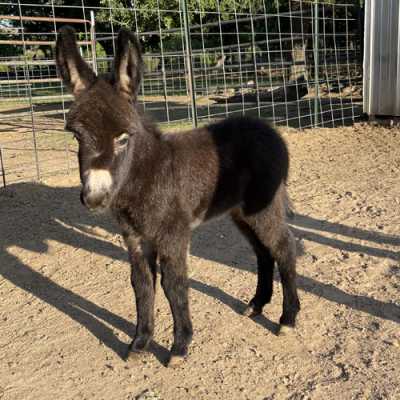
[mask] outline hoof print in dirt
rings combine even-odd
[[[141,393],[133,398],[136,400],[161,400],[161,398],[158,394],[151,390],[146,389],[146,390]]]

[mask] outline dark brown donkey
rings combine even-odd
[[[192,328],[188,297],[187,257],[192,229],[209,219],[229,213],[253,247],[258,259],[258,280],[256,292],[244,313],[248,315],[259,314],[272,295],[274,262],[278,264],[283,288],[283,311],[279,324],[293,328],[300,307],[296,289],[295,242],[286,222],[287,201],[286,182],[288,171],[288,150],[282,138],[270,127],[260,120],[242,117],[229,119],[181,134],[163,134],[152,124],[145,120],[138,110],[137,96],[143,71],[142,55],[138,41],[129,31],[123,30],[119,33],[113,72],[104,76],[97,76],[79,55],[73,28],[65,27],[60,30],[57,42],[57,64],[63,80],[75,97],[67,118],[66,128],[73,133],[79,144],[79,163],[82,186],[81,199],[84,205],[92,210],[110,210],[120,224],[129,252],[131,264],[131,280],[136,297],[137,325],[135,337],[129,348],[130,354],[145,351],[152,339],[154,328],[154,299],[158,263],[161,271],[161,283],[171,308],[174,322],[174,341],[169,362],[175,362],[187,355],[192,336]]]

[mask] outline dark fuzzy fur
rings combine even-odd
[[[246,314],[258,314],[271,299],[274,263],[277,262],[282,280],[284,300],[280,324],[293,326],[300,307],[296,289],[295,254],[295,241],[286,223],[287,203],[286,183],[289,161],[287,147],[277,132],[260,120],[246,117],[233,118],[184,133],[162,135],[154,125],[146,121],[137,110],[136,96],[142,73],[142,63],[139,43],[129,31],[122,31],[119,36],[114,71],[108,76],[94,78],[76,50],[73,30],[64,27],[60,32],[57,44],[57,62],[64,80],[76,95],[76,101],[72,106],[67,119],[67,128],[74,132],[79,141],[79,159],[82,184],[85,189],[85,171],[100,169],[112,171],[113,187],[89,204],[92,208],[109,208],[120,224],[129,251],[132,268],[132,284],[135,291],[138,323],[135,337],[129,349],[133,352],[144,351],[151,340],[154,329],[154,291],[158,261],[161,272],[161,283],[170,304],[174,321],[174,343],[171,350],[172,356],[186,356],[192,335],[192,328],[188,302],[187,256],[193,224],[228,213],[253,246],[258,260],[258,281],[256,293],[246,310]],[[129,134],[128,147],[118,154],[113,154],[117,138],[124,132]],[[70,66],[76,69],[81,80],[70,81]],[[82,198],[87,206],[89,201],[83,188]],[[74,90],[74,85],[79,85],[79,91]]]

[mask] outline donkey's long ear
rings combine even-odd
[[[118,36],[116,54],[114,62],[114,75],[115,85],[118,90],[131,101],[136,101],[137,95],[140,87],[140,83],[143,72],[143,64],[140,44],[136,36],[129,31],[124,29],[121,29]]]
[[[59,71],[64,82],[75,96],[76,96],[91,85],[96,80],[96,75],[83,59],[79,53],[75,36],[75,31],[72,27],[64,26],[59,30],[56,47],[56,61]]]

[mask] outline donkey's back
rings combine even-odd
[[[227,211],[235,206],[241,206],[246,214],[254,214],[270,205],[277,193],[279,188],[283,186],[281,191],[283,196],[285,191],[284,186],[288,175],[289,159],[288,152],[285,142],[278,133],[265,122],[259,119],[244,116],[230,118],[204,127],[180,134],[166,135],[165,140],[170,143],[173,150],[174,166],[173,171],[180,177],[181,193],[186,197],[181,199],[192,212],[194,218],[200,221]]]

